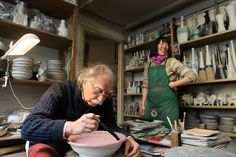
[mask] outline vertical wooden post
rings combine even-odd
[[[73,80],[77,78],[75,78],[76,62],[77,46],[77,31],[78,27],[77,29],[78,25],[78,7],[75,7],[73,13],[72,29],[72,41],[73,39],[72,44],[71,56],[70,71],[70,79]]]
[[[171,49],[172,55],[173,57],[174,47],[174,38],[175,40],[174,35],[175,35],[174,28],[174,21],[172,18],[170,21],[170,31],[171,35],[170,33],[171,41],[170,45],[171,43]]]
[[[124,70],[123,72],[124,68],[124,58],[123,43],[119,43],[118,46],[118,82],[117,87],[118,85],[117,98],[117,121],[118,125],[122,125],[122,124],[124,120]]]

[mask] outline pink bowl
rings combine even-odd
[[[94,131],[90,133],[86,133],[72,137],[68,143],[70,144],[73,150],[77,152],[80,156],[81,157],[108,157],[115,153],[120,147],[122,143],[126,140],[126,136],[120,133],[116,132],[115,132],[120,139],[118,142],[109,132],[105,131]]]

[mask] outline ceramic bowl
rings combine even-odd
[[[71,138],[69,142],[67,142],[71,145],[72,149],[80,155],[80,157],[109,157],[113,155],[120,147],[122,143],[126,140],[126,136],[120,133],[115,132],[118,136],[120,139],[118,142],[109,132],[105,131],[94,131],[90,133],[85,133]]]

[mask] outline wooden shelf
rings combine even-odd
[[[236,106],[182,106],[180,107],[187,108],[197,108],[202,109],[200,108],[205,109],[236,109]]]
[[[52,33],[38,30],[28,27],[17,24],[14,23],[1,20],[0,21],[0,33],[2,37],[9,38],[14,40],[18,40],[20,37],[27,33],[31,33],[35,34],[40,38],[40,42],[39,45],[44,46],[51,48],[60,49],[64,49],[72,46],[72,40],[68,38],[62,37]]]
[[[136,118],[142,118],[142,117],[134,115],[124,115],[125,117]]]
[[[232,137],[236,137],[236,133],[226,132],[224,132],[220,131],[220,134]]]
[[[57,19],[67,19],[73,15],[73,14],[74,9],[76,6],[70,3],[66,2],[63,0],[21,0],[27,3],[27,8],[36,8],[38,9],[47,16],[53,17]],[[15,4],[15,0],[3,0],[9,3]]]
[[[48,81],[44,81],[30,80],[24,80],[16,79],[12,79],[10,80],[12,84],[17,85],[22,85],[33,86],[37,86],[48,87],[55,82]],[[1,79],[2,81],[2,78]]]
[[[215,33],[211,35],[206,36],[198,38],[199,39],[191,40],[186,42],[180,43],[180,49],[183,50],[189,49],[193,47],[195,48],[198,47],[204,46],[208,44],[212,44],[213,42],[216,43],[218,42],[230,40],[235,38],[236,34],[236,29],[229,29],[231,30],[222,31],[224,32]]]
[[[139,66],[141,67],[137,67],[124,70],[124,72],[143,72],[144,70],[144,66]]]
[[[134,46],[123,50],[125,51],[123,52],[133,52],[138,50],[142,50],[149,49],[150,45],[153,43],[153,39],[152,41],[145,42],[145,43]]]
[[[124,96],[142,96],[142,93],[127,94],[128,93],[124,94]]]
[[[215,80],[209,81],[205,81],[197,82],[186,85],[185,86],[197,85],[206,84],[222,83],[225,83],[230,82],[228,83],[232,82],[236,82],[236,79],[217,79]],[[177,87],[180,88],[181,88],[181,86]]]

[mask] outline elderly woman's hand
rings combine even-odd
[[[124,153],[125,157],[140,157],[140,145],[132,138],[134,137],[129,136],[126,141],[125,144],[125,148]]]
[[[99,116],[92,113],[87,113],[89,114],[85,114],[75,121],[71,122],[67,122],[65,132],[66,137],[70,136],[71,135],[78,135],[78,134],[91,132],[95,130],[97,130],[98,127],[100,122],[100,118]]]

